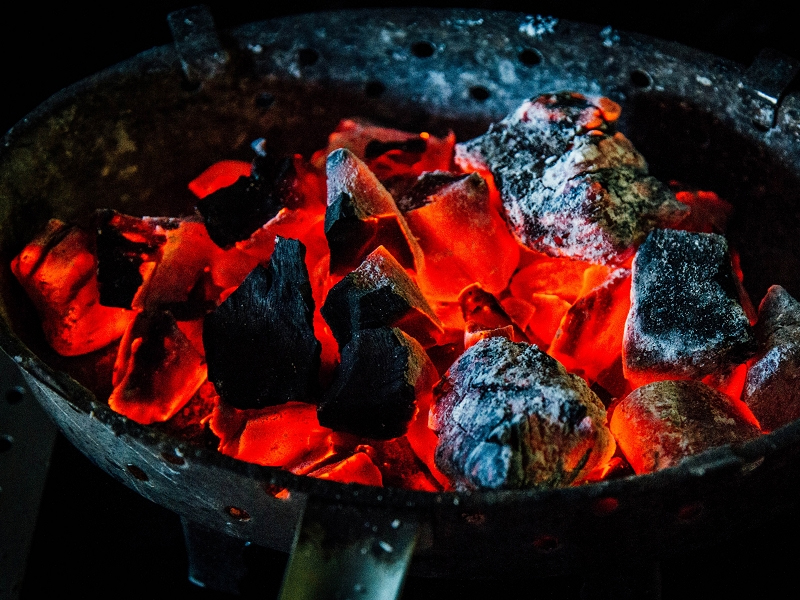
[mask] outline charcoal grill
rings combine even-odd
[[[0,152],[2,348],[21,368],[25,381],[66,436],[99,466],[147,498],[210,530],[284,551],[322,550],[316,557],[368,556],[379,573],[398,579],[412,550],[411,572],[431,576],[470,577],[479,571],[493,577],[558,574],[579,570],[596,560],[648,560],[718,542],[722,537],[757,526],[760,518],[793,509],[791,482],[800,472],[800,424],[794,423],[742,446],[718,448],[661,473],[564,490],[460,494],[431,494],[350,486],[297,477],[276,469],[245,464],[181,442],[118,416],[72,379],[93,360],[57,358],[44,344],[34,311],[8,269],[9,260],[48,218],[79,219],[93,208],[109,206],[139,214],[185,214],[193,205],[185,184],[210,163],[222,158],[249,158],[249,141],[264,136],[279,150],[307,153],[323,145],[325,135],[339,119],[355,113],[404,128],[438,131],[452,126],[461,140],[476,135],[527,97],[559,88],[609,96],[624,105],[620,127],[649,160],[654,175],[717,191],[737,208],[729,236],[741,251],[747,289],[756,300],[775,282],[800,295],[800,243],[797,239],[800,172],[800,95],[784,93],[796,71],[794,62],[776,54],[762,54],[750,69],[678,45],[596,27],[519,14],[418,9],[412,12],[385,10],[314,14],[240,26],[218,37],[204,13],[183,14],[175,21],[176,46],[153,49],[59,93],[8,133]],[[360,581],[362,563],[340,580],[373,589],[370,582]],[[288,489],[289,499],[275,498],[275,489]],[[289,567],[307,573],[300,557]]]

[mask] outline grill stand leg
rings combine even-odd
[[[609,572],[595,573],[586,580],[581,590],[581,600],[661,600],[661,570],[659,562],[646,562],[626,565],[618,571],[609,570]]]
[[[247,542],[208,529],[198,524],[181,517],[189,564],[188,580],[198,586],[239,596],[242,590],[242,583],[247,573],[244,554]]]

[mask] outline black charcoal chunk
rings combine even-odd
[[[157,230],[157,225],[163,229],[177,226],[177,222],[167,219],[140,218],[126,215],[110,209],[102,209],[95,212],[96,240],[96,249],[98,264],[97,276],[101,305],[130,309],[136,293],[143,283],[143,279],[140,268],[146,259],[155,260],[167,240],[165,233]]]
[[[249,238],[253,233],[270,220],[285,206],[291,206],[296,203],[293,185],[296,175],[292,160],[288,158],[279,159],[268,154],[258,155],[254,161],[250,177],[240,177],[234,184],[222,188],[198,201],[197,208],[203,219],[210,238],[220,247],[229,248],[236,242]]]
[[[607,100],[592,101],[577,94],[563,92],[544,96],[528,101],[502,121],[492,126],[486,134],[456,147],[456,162],[476,168],[488,168],[494,176],[511,229],[522,243],[539,252],[603,264],[621,263],[653,227],[675,225],[689,212],[664,185],[649,175],[645,160],[622,134],[614,134],[602,106]]]
[[[415,137],[407,140],[399,141],[390,141],[370,140],[365,147],[364,155],[365,159],[370,160],[378,157],[392,150],[397,150],[413,154],[423,154],[427,148],[427,141],[420,137]]]
[[[329,155],[326,162],[327,184],[327,206],[324,225],[326,237],[330,251],[330,273],[344,275],[360,264],[368,254],[382,244],[404,267],[414,269],[422,259],[421,251],[406,222],[389,193],[363,161],[347,149],[337,149]]]
[[[562,365],[532,345],[512,342],[503,337],[492,337],[480,341],[465,352],[452,366],[435,390],[437,397],[431,413],[431,426],[439,437],[435,458],[437,467],[452,480],[457,489],[517,489],[533,487],[558,487],[580,482],[590,470],[610,460],[616,446],[606,425],[606,414],[602,404],[583,379],[566,371]]]
[[[318,407],[318,418],[321,425],[340,431],[375,439],[391,439],[404,435],[417,410],[417,397],[423,394],[429,394],[436,377],[435,369],[419,343],[396,328],[380,327],[355,332],[348,344],[341,349],[341,363],[337,369],[334,383],[324,395]]]
[[[208,366],[208,376],[224,399],[236,408],[258,408],[293,401],[312,402],[317,389],[321,347],[314,335],[313,324],[314,303],[305,262],[305,247],[298,241],[278,237],[269,265],[256,267],[239,287],[215,310],[204,318],[203,340]]]
[[[752,329],[740,303],[726,239],[719,235],[671,230],[654,230],[639,249],[633,264],[631,308],[626,321],[623,346],[626,376],[635,380],[642,377],[699,378],[712,373],[718,373],[744,361],[753,354],[755,344]]]
[[[800,304],[782,286],[772,286],[768,291],[759,308],[756,336],[758,341],[758,353],[748,371],[742,395],[742,399],[749,407],[765,430],[774,430],[800,417]]]
[[[443,330],[443,326],[415,283],[386,249],[380,246],[368,256],[360,266],[346,276],[329,291],[321,311],[340,347],[346,346],[355,332],[365,329],[387,326],[397,326],[427,347],[433,345]]]

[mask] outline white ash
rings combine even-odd
[[[712,373],[720,373],[746,360],[754,351],[754,336],[747,317],[740,303],[726,240],[721,235],[669,230],[654,230],[640,247],[633,264],[632,275],[631,308],[625,326],[623,353],[626,376],[635,380],[642,374],[667,376],[671,378],[699,378]]]
[[[619,263],[627,256],[626,252],[643,240],[648,231],[657,226],[672,226],[684,218],[688,211],[663,184],[649,175],[646,161],[622,134],[613,132],[612,124],[606,117],[601,104],[578,94],[563,92],[529,100],[500,122],[492,125],[483,136],[456,146],[456,160],[462,167],[488,169],[493,175],[502,198],[507,220],[517,238],[530,248],[555,256],[563,256],[604,264]]]
[[[800,303],[780,286],[772,286],[760,305],[756,331],[758,350],[755,360],[748,371],[742,397],[765,430],[773,430],[800,417]]]
[[[439,437],[435,460],[438,468],[448,475],[458,489],[515,489],[533,487],[557,487],[579,482],[591,469],[609,459],[614,452],[615,444],[606,425],[606,414],[601,402],[580,377],[568,373],[563,366],[533,345],[512,342],[502,336],[481,340],[465,352],[446,374],[437,389],[438,397],[431,412],[431,426]]]

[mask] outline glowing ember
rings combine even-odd
[[[621,107],[607,99],[560,92],[528,101],[484,136],[458,145],[452,132],[443,137],[384,128],[356,119],[341,121],[324,148],[310,158],[270,156],[257,140],[253,163],[224,159],[187,184],[198,199],[198,215],[189,218],[143,217],[98,210],[91,233],[54,220],[10,264],[37,309],[47,341],[60,355],[75,356],[118,343],[110,407],[142,424],[164,421],[217,436],[219,452],[237,459],[336,482],[424,490],[564,486],[664,468],[699,450],[759,434],[757,417],[770,429],[800,415],[800,397],[794,393],[800,305],[780,288],[772,289],[757,315],[744,291],[737,253],[722,238],[733,207],[712,192],[664,186],[649,175],[644,159],[614,127]],[[732,340],[719,341],[731,313],[737,316]],[[757,354],[749,331],[756,324]],[[605,408],[613,412],[609,430]]]

